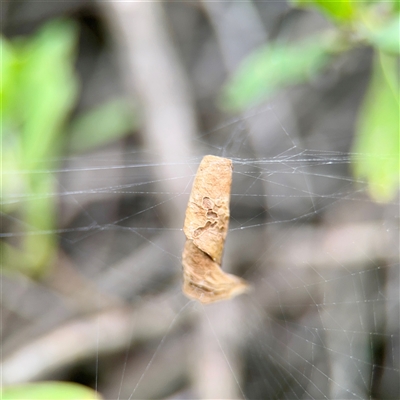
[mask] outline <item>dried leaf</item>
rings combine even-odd
[[[247,290],[248,286],[244,280],[233,275],[225,273],[220,268],[224,245],[229,223],[229,202],[232,177],[232,163],[229,159],[213,156],[205,156],[200,165],[192,189],[186,213],[184,225],[184,230],[187,240],[183,252],[182,260],[184,272],[184,292],[188,297],[196,299],[204,303],[211,303],[216,301],[228,299]]]

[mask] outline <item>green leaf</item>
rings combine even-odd
[[[400,113],[399,104],[399,83],[397,73],[397,58],[381,53],[377,53],[375,59],[370,85],[360,112],[355,142],[353,146],[354,156],[354,171],[356,176],[367,179],[371,197],[377,201],[387,201],[394,197],[398,189],[400,172],[399,147],[399,117]]]
[[[24,169],[36,168],[37,162],[48,156],[57,154],[61,130],[68,114],[75,102],[78,88],[73,69],[73,60],[77,37],[77,32],[75,24],[65,21],[52,21],[44,26],[32,39],[26,41],[21,50],[21,56],[22,64],[19,82],[19,100],[20,114],[22,121],[22,146]]]
[[[10,113],[10,109],[15,99],[15,88],[14,84],[15,80],[15,70],[16,58],[11,44],[4,38],[0,36],[1,57],[0,58],[0,73],[1,75],[0,84],[1,117],[0,121],[2,129],[0,131],[0,137],[3,137],[5,125],[4,124],[5,122],[10,123],[11,118]]]
[[[91,389],[81,385],[73,383],[59,382],[40,382],[38,383],[33,383],[15,386],[6,387],[3,389],[2,398],[4,400],[100,400],[101,396]]]
[[[3,263],[30,275],[39,275],[54,261],[56,236],[50,233],[54,228],[56,217],[56,203],[51,194],[55,191],[55,183],[52,174],[38,174],[28,172],[36,168],[46,169],[49,160],[58,157],[61,145],[63,126],[75,102],[78,87],[73,66],[77,37],[76,25],[72,22],[56,20],[45,25],[32,37],[1,41],[1,67],[2,135],[2,165],[6,172],[5,177],[2,182],[2,194],[6,201],[6,211],[16,211],[22,222],[20,226],[30,230],[37,230],[46,234],[40,235],[25,235],[15,247],[5,247]],[[12,198],[20,198],[20,194],[27,195],[18,209],[12,205]]]
[[[138,125],[136,117],[133,114],[132,109],[126,101],[122,100],[114,100],[100,106],[75,118],[71,125],[69,130],[70,138],[70,147],[72,151],[77,152],[90,150],[94,147],[103,145],[114,140],[116,140],[132,132]]]
[[[27,200],[24,204],[23,213],[24,221],[28,231],[36,231],[46,233],[37,235],[33,234],[28,234],[20,244],[21,253],[27,256],[31,261],[29,264],[25,265],[24,272],[32,276],[42,274],[55,258],[57,241],[56,236],[49,233],[54,228],[54,224],[57,219],[55,196],[51,194],[56,186],[54,178],[52,174],[34,174],[30,177],[28,190],[32,197]]]
[[[338,0],[334,1],[330,0],[292,0],[292,4],[300,6],[309,6],[317,8],[329,18],[337,22],[346,22],[350,21],[354,18],[356,10],[355,5],[358,2],[350,0]]]
[[[400,13],[393,18],[378,29],[370,30],[365,34],[367,38],[371,44],[377,47],[381,50],[386,52],[396,54],[400,54]]]
[[[317,39],[313,39],[294,44],[288,44],[278,43],[266,46],[259,49],[253,53],[243,62],[230,80],[223,89],[221,100],[221,106],[228,110],[240,110],[258,104],[274,94],[278,90],[287,86],[301,83],[309,81],[329,60],[327,45],[321,40]]]

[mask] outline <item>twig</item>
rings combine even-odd
[[[119,49],[130,94],[137,97],[143,114],[144,131],[143,132],[144,140],[149,150],[156,155],[159,166],[156,170],[159,179],[161,179],[160,190],[178,193],[183,193],[187,184],[187,179],[176,179],[177,176],[182,176],[182,168],[187,168],[186,174],[190,177],[191,173],[190,168],[182,166],[182,161],[193,155],[192,144],[196,130],[195,116],[188,83],[167,28],[161,2],[101,2],[114,33]],[[185,199],[178,196],[173,198],[165,204],[167,208],[166,219],[171,224],[178,225],[177,221],[182,220],[182,211],[185,206]]]

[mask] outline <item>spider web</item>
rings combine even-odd
[[[20,225],[21,229],[1,233],[8,240],[27,235],[56,235],[61,247],[58,265],[68,272],[48,286],[3,278],[3,300],[8,310],[16,310],[27,318],[37,318],[34,324],[21,323],[19,337],[33,333],[37,341],[15,351],[3,364],[3,380],[20,370],[30,353],[38,355],[38,343],[44,344],[44,355],[49,344],[64,341],[65,352],[53,350],[53,361],[37,360],[33,368],[24,367],[25,378],[63,377],[60,368],[84,360],[94,376],[94,387],[108,399],[171,398],[324,399],[398,398],[399,394],[399,292],[397,202],[379,206],[369,199],[363,183],[351,176],[351,160],[367,155],[349,153],[351,139],[344,134],[329,139],[320,131],[310,137],[300,137],[294,128],[287,128],[273,106],[269,105],[241,118],[224,123],[195,139],[203,154],[213,154],[231,158],[234,166],[231,200],[231,219],[222,268],[241,276],[250,283],[253,290],[234,299],[206,306],[185,298],[181,290],[181,253],[184,241],[182,227],[185,209],[175,221],[169,218],[169,204],[186,204],[201,155],[167,164],[176,170],[175,180],[185,189],[179,192],[165,190],[171,183],[157,177],[156,170],[167,166],[156,162],[158,156],[132,146],[101,149],[90,155],[53,160],[60,168],[37,170],[37,174],[54,174],[59,182],[57,192],[45,194],[60,201],[60,220],[56,229],[49,231],[35,231]],[[22,205],[32,195],[25,193],[21,196],[3,199],[3,204],[14,202]],[[42,297],[36,306],[29,302],[40,292]],[[54,287],[62,290],[65,298],[54,294]],[[74,339],[67,338],[66,332],[75,333]],[[3,312],[3,326],[9,320]]]

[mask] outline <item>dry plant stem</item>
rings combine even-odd
[[[247,334],[246,329],[242,322],[243,302],[238,301],[220,303],[206,308],[198,309],[198,314],[195,320],[197,324],[194,336],[195,345],[190,356],[193,360],[192,377],[193,387],[195,394],[192,398],[211,399],[244,399],[242,386],[243,372],[242,368],[244,364],[241,355],[243,339]]]
[[[196,132],[195,115],[188,82],[184,71],[167,29],[162,2],[102,2],[99,4],[105,8],[106,14],[115,33],[115,37],[120,48],[120,53],[128,86],[133,96],[137,99],[141,109],[144,127],[143,138],[150,152],[156,155],[159,166],[155,170],[161,182],[160,191],[180,194],[184,192],[187,182],[176,178],[182,174],[182,161],[192,154],[191,144]],[[175,196],[165,204],[168,222],[175,225],[181,215],[181,211],[185,205],[181,196]]]
[[[243,280],[237,277],[223,272],[220,267],[225,240],[227,234],[229,221],[229,202],[232,177],[232,163],[229,159],[213,156],[205,156],[200,165],[194,182],[187,209],[184,225],[184,230],[187,240],[183,252],[182,260],[184,272],[184,292],[188,297],[196,299],[205,304],[227,299],[246,291],[248,286]]]
[[[205,0],[201,0],[200,3],[206,14],[214,31],[215,39],[219,46],[223,62],[228,76],[234,73],[241,61],[253,51],[267,42],[268,37],[259,14],[255,5],[252,1],[240,2],[233,1],[219,2],[212,2]],[[265,142],[268,138],[268,131],[265,127],[271,124],[270,113],[261,113],[257,119],[253,118],[248,118],[248,113],[244,112],[242,116],[243,122],[249,134],[249,138],[255,154],[259,154],[259,143],[254,139],[261,136]],[[265,208],[268,209],[267,197],[263,197]],[[237,21],[241,21],[238,27]]]
[[[215,34],[227,71],[232,72],[236,69],[243,58],[256,48],[266,42],[267,36],[263,24],[256,6],[252,1],[241,2],[231,1],[212,2],[205,0],[201,0],[201,5],[207,15],[214,30]]]
[[[112,353],[124,349],[132,342],[141,342],[154,339],[164,335],[175,316],[173,302],[167,307],[168,301],[174,301],[174,296],[168,292],[165,296],[145,304],[133,310],[129,308],[116,308],[91,315],[87,318],[77,319],[59,327],[32,341],[4,358],[0,366],[2,373],[2,383],[6,385],[41,379],[45,379],[48,374],[79,361],[93,357],[97,354]],[[187,316],[183,316],[172,326],[172,330],[177,329]]]

